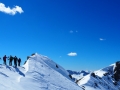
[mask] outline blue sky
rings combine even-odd
[[[95,70],[100,69],[109,65],[119,60],[120,60],[120,5],[120,1],[118,0],[62,0],[28,0],[30,1],[22,0],[1,0],[0,3],[0,42],[1,40],[0,47],[0,56],[2,57],[6,54],[7,56],[11,55],[21,57],[23,64],[29,54],[30,55],[35,52],[49,57],[57,63],[64,67],[65,69],[78,70]],[[1,61],[0,63],[2,63],[2,59]]]

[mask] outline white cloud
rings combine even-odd
[[[67,54],[69,56],[77,56],[77,53],[76,52],[72,52]]]
[[[16,6],[12,8],[8,7],[10,6],[6,7],[3,3],[0,3],[0,12],[3,12],[10,15],[15,15],[17,12],[21,14],[22,13],[24,12],[21,7],[17,6]]]
[[[71,33],[73,33],[73,30],[68,31]]]
[[[103,41],[107,39],[99,38],[100,41]]]

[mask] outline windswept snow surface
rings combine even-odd
[[[54,62],[47,57],[45,56],[40,55],[36,53],[35,55],[31,56],[30,57],[27,61],[25,65],[21,67],[15,68],[12,66],[10,66],[0,65],[0,90],[82,90],[81,88],[70,79],[68,75],[69,75],[68,72],[59,65]],[[57,64],[58,68],[56,66]]]

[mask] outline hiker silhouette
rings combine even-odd
[[[14,58],[10,55],[9,62],[9,66],[12,66],[12,62]]]
[[[14,66],[17,67],[17,61],[18,59],[15,55],[14,60]]]
[[[4,55],[3,60],[3,64],[7,65],[6,64],[6,57],[7,59],[6,55]]]
[[[18,66],[20,66],[21,60],[21,58],[19,58],[18,61]]]

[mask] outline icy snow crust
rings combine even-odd
[[[32,56],[27,60],[26,64],[22,67],[15,68],[11,66],[0,65],[0,90],[82,90],[78,85],[71,81],[71,80],[68,75],[69,75],[68,72],[59,65],[57,63],[58,67],[57,69],[56,67],[56,63],[49,59],[48,57],[40,55],[36,53],[36,54]]]

